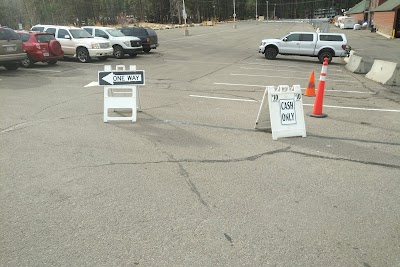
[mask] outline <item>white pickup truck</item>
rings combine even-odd
[[[345,35],[341,33],[329,33],[307,32],[291,32],[280,39],[263,39],[259,47],[259,53],[265,54],[265,58],[270,60],[275,59],[278,54],[285,55],[295,55],[304,56],[317,57],[322,64],[324,62],[324,58],[328,58],[330,63],[333,57],[344,57],[349,56],[350,48],[347,44],[347,39]]]

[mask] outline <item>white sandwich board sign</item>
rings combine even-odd
[[[306,137],[306,133],[301,90],[300,85],[294,85],[292,88],[287,85],[279,85],[278,87],[272,86],[267,86],[260,108],[255,127],[257,129],[264,129],[271,130],[273,140],[277,140],[277,138],[299,136]]]
[[[145,84],[145,76],[143,70],[136,70],[136,65],[130,65],[128,71],[124,65],[117,65],[115,70],[112,70],[111,65],[104,65],[104,71],[98,71],[98,84],[104,86],[104,104],[103,121],[107,122],[111,120],[130,120],[135,123],[137,119],[137,111],[141,111],[139,86]],[[124,110],[126,109],[131,110],[131,116],[110,116],[110,110],[114,111],[117,110]],[[114,112],[113,114],[119,114]]]

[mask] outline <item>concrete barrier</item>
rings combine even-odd
[[[353,50],[351,50],[349,54],[349,56],[344,58],[344,60],[347,64],[349,62],[349,58],[356,52]]]
[[[400,85],[400,64],[398,63],[380,60],[374,60],[374,62],[370,71],[366,74],[366,78],[370,79],[377,82],[388,85]]]
[[[352,54],[349,58],[349,59],[346,65],[345,64],[345,68],[354,73],[359,73],[364,74],[368,73],[371,69],[373,64],[373,61],[364,58],[354,54]]]

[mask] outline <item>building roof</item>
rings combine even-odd
[[[400,7],[400,0],[387,0],[387,1],[383,3],[374,10],[375,12],[384,11],[391,11],[396,8],[399,7]]]
[[[349,10],[344,13],[348,14],[351,14],[364,13],[364,11],[368,10],[367,6],[366,5],[366,0],[364,0],[360,2],[353,7],[349,9]],[[400,1],[400,0],[396,0],[396,1]]]

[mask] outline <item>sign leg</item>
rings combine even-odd
[[[140,88],[141,87],[137,86],[136,95],[137,106],[137,110],[138,112],[142,112],[141,106],[140,95]]]

